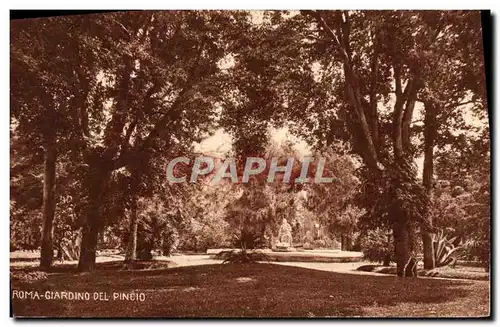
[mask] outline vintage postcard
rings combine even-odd
[[[144,318],[373,318],[405,317],[422,318],[490,318],[490,273],[490,141],[487,78],[491,69],[491,20],[489,11],[419,10],[146,10],[91,13],[77,12],[41,17],[18,17],[23,12],[11,12],[10,33],[10,295],[12,317],[95,318],[137,317]]]

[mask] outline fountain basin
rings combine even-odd
[[[254,251],[263,253],[268,256],[270,261],[285,262],[334,262],[358,262],[363,260],[363,254],[360,252],[335,250],[323,249],[304,250],[298,251],[290,247],[289,251],[281,252],[283,251],[274,251],[270,249],[259,249]],[[218,254],[223,251],[227,251],[234,250],[239,251],[239,249],[231,249],[228,248],[224,249],[208,249],[207,253],[211,259],[216,259]]]

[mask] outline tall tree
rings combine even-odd
[[[423,104],[424,110],[423,145],[424,149],[423,184],[429,198],[433,199],[434,151],[435,146],[442,147],[453,142],[453,134],[472,127],[466,125],[465,117],[473,120],[484,118],[486,111],[485,85],[481,30],[481,22],[479,18],[479,12],[466,11],[462,12],[441,12],[437,11],[422,13],[424,20],[437,26],[440,32],[435,41],[431,46],[433,52],[427,55],[432,59],[428,61],[431,72],[428,76],[425,86],[418,98]],[[435,268],[432,237],[428,231],[422,230],[422,237],[424,256],[424,269],[431,269]],[[432,224],[432,215],[428,215],[428,220]]]
[[[75,141],[73,132],[76,121],[73,113],[74,106],[82,105],[80,92],[73,92],[80,86],[75,81],[74,68],[76,61],[73,52],[78,40],[69,33],[74,23],[74,18],[68,17],[57,18],[52,17],[40,19],[13,21],[11,25],[11,120],[15,118],[18,131],[25,140],[30,140],[32,149],[37,153],[39,148],[43,149],[44,157],[43,200],[43,217],[41,255],[41,267],[46,270],[51,266],[53,255],[53,224],[57,198],[55,189],[56,183],[56,164],[58,155],[65,154]]]
[[[425,197],[416,180],[416,170],[412,166],[411,122],[418,93],[424,85],[425,77],[425,56],[426,46],[420,39],[433,38],[428,28],[417,29],[423,25],[417,14],[399,12],[328,12],[316,11],[304,13],[311,18],[317,27],[317,36],[322,41],[324,66],[338,67],[332,69],[336,75],[340,70],[342,84],[335,95],[338,99],[345,113],[347,131],[354,150],[363,160],[366,166],[365,175],[367,186],[366,192],[380,194],[374,206],[369,210],[369,214],[387,216],[393,231],[397,264],[397,272],[399,276],[410,276],[414,273],[407,268],[413,257],[414,225],[419,222],[425,223],[424,214]],[[383,97],[390,114],[380,114],[379,102]],[[392,82],[394,86],[393,95],[391,93]],[[368,202],[371,196],[366,194]]]
[[[403,11],[305,11],[292,17],[281,15],[275,34],[286,34],[291,44],[284,51],[294,50],[293,57],[297,59],[296,66],[305,61],[309,65],[300,69],[290,69],[288,76],[295,74],[302,77],[302,85],[293,82],[292,76],[285,85],[290,87],[286,100],[297,105],[289,108],[284,113],[300,124],[295,130],[306,127],[313,131],[304,134],[311,138],[320,139],[322,143],[331,144],[336,137],[350,142],[352,152],[360,156],[364,164],[365,204],[368,208],[367,214],[373,217],[380,216],[387,220],[393,231],[399,276],[413,275],[405,267],[414,256],[413,245],[416,225],[427,231],[434,230],[428,219],[428,196],[417,180],[416,169],[413,164],[418,149],[412,141],[415,131],[412,119],[415,115],[417,102],[426,94],[430,83],[435,80],[433,68],[439,62],[439,55],[449,56],[442,50],[448,40],[458,34],[460,39],[467,39],[471,35],[456,33],[463,12],[454,12],[449,15],[456,20],[451,28],[428,12]],[[478,23],[479,17],[472,14],[470,19]],[[306,84],[311,91],[305,92]],[[477,33],[477,24],[473,28]]]

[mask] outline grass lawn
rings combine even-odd
[[[428,279],[402,279],[392,276],[372,276],[336,273],[295,267],[267,264],[259,264],[210,265],[147,270],[120,270],[104,269],[82,274],[66,271],[48,274],[47,279],[29,282],[12,279],[11,286],[12,290],[38,291],[41,295],[48,291],[89,292],[91,297],[94,292],[105,292],[110,301],[82,300],[12,299],[13,316],[84,317],[326,317],[364,316],[369,317],[420,317],[471,316],[476,317],[489,315],[489,283],[485,281],[467,281]],[[113,292],[127,294],[131,292],[144,293],[145,301],[139,301],[112,299]]]

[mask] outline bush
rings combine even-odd
[[[232,242],[234,247],[242,248],[240,249],[244,250],[249,249],[264,248],[266,244],[266,240],[258,233],[251,231],[246,231],[242,230],[239,234],[234,234]]]
[[[384,266],[388,266],[392,260],[394,262],[394,245],[392,239],[392,233],[386,230],[380,229],[377,229],[366,231],[364,235],[360,237],[360,246],[365,258],[371,261],[376,262],[382,262]]]
[[[485,241],[484,239],[474,239],[466,242],[463,246],[466,254],[465,259],[470,260],[479,261],[485,269],[485,271],[489,271],[490,265],[490,244],[489,239]]]

